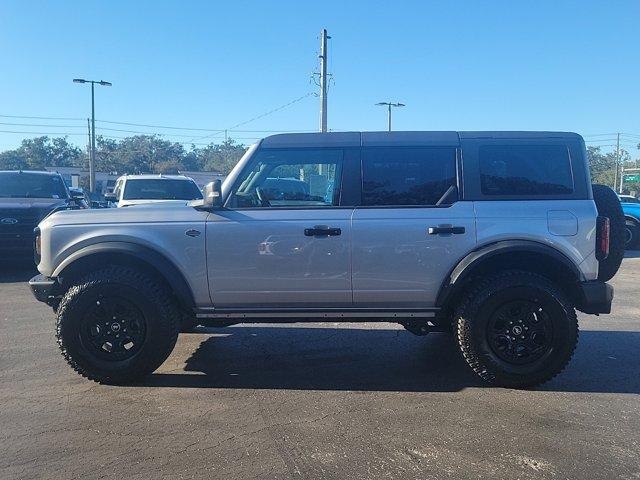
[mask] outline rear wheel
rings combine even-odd
[[[64,296],[57,311],[57,340],[63,355],[72,368],[85,377],[101,383],[117,384],[135,381],[152,372],[164,362],[171,352],[177,339],[180,321],[180,314],[169,292],[164,285],[145,273],[128,267],[112,266],[89,274],[77,282]]]
[[[578,325],[575,310],[564,294],[546,278],[529,272],[509,271],[488,278],[475,288],[470,291],[457,310],[455,320],[458,343],[466,362],[484,380],[495,385],[519,388],[532,387],[550,380],[566,366],[573,354],[578,338]]]

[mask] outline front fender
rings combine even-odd
[[[171,287],[174,292],[184,305],[194,308],[196,304],[193,292],[181,271],[174,263],[163,255],[151,248],[132,243],[122,242],[102,242],[83,247],[66,257],[53,271],[52,277],[56,278],[64,275],[65,270],[70,267],[76,262],[93,256],[115,254],[124,255],[145,263],[157,271]]]

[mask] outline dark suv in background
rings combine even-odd
[[[70,193],[61,175],[53,172],[27,171],[0,171],[0,262],[15,259],[31,258],[33,254],[34,229],[43,218],[53,211],[65,209],[75,209],[80,208],[83,198],[80,193]]]

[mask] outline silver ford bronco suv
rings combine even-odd
[[[91,211],[64,211],[48,216],[36,230],[36,260],[41,274],[29,281],[35,297],[53,307],[56,314],[56,337],[63,355],[74,370],[93,381],[116,384],[135,381],[157,369],[171,353],[179,333],[199,326],[224,326],[245,322],[383,321],[400,323],[411,333],[448,332],[454,336],[468,365],[489,384],[528,388],[551,379],[567,365],[579,340],[576,309],[589,314],[609,313],[614,292],[607,282],[619,269],[624,247],[624,217],[616,195],[610,188],[591,184],[583,139],[575,133],[533,132],[350,132],[272,135],[251,146],[223,184],[218,181],[206,186],[204,200]]]

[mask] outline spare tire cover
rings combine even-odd
[[[625,247],[625,220],[620,201],[616,193],[609,187],[605,185],[595,184],[592,187],[594,199],[599,215],[608,217],[610,221],[610,245],[609,254],[606,259],[599,261],[599,268],[598,279],[604,281],[610,280],[617,272],[621,264],[624,255]]]

